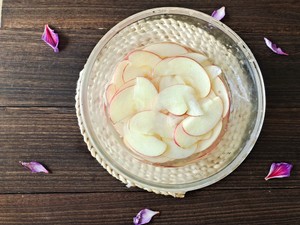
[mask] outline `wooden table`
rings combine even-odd
[[[40,225],[47,224],[112,224],[132,224],[132,218],[140,209],[147,207],[162,212],[152,220],[152,224],[229,224],[299,224],[300,216],[300,143],[299,139],[300,131],[300,6],[299,1],[255,0],[218,1],[156,0],[147,1],[127,0],[51,0],[4,0],[3,4],[2,27],[0,31],[0,198],[0,224]],[[105,33],[118,22],[135,13],[152,7],[173,6],[187,7],[210,14],[214,9],[226,5],[227,14],[223,22],[239,34],[250,47],[257,59],[262,71],[265,83],[267,96],[267,109],[265,122],[260,138],[249,156],[241,166],[225,179],[209,187],[188,193],[184,199],[160,196],[134,188],[128,189],[120,182],[108,174],[89,153],[78,128],[74,105],[75,90],[79,72],[83,67],[92,49]],[[294,167],[290,178],[265,181],[264,177],[268,172],[271,162],[292,162]],[[40,40],[43,28],[48,22],[60,35],[60,53],[56,54]],[[42,162],[51,170],[51,174],[32,174],[24,169],[18,164],[18,160],[27,161],[35,160]],[[291,55],[285,57],[274,54],[264,44],[263,37],[268,37],[278,44]]]

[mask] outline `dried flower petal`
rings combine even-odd
[[[24,167],[28,169],[33,173],[38,173],[42,172],[45,173],[49,173],[49,172],[43,165],[38,162],[25,162],[19,161],[20,164]]]
[[[270,170],[268,174],[265,178],[265,180],[267,180],[275,178],[279,178],[288,177],[290,176],[290,172],[292,168],[292,164],[282,162],[280,163],[272,163]]]
[[[214,10],[212,14],[210,15],[217,20],[222,20],[224,18],[225,14],[225,8],[224,6],[219,9],[215,10]]]
[[[42,40],[46,43],[52,48],[53,48],[54,52],[59,52],[58,46],[59,42],[59,38],[57,33],[55,33],[53,29],[52,29],[47,25],[45,25],[44,33],[42,35]]]
[[[143,209],[136,215],[137,216],[133,218],[133,221],[134,225],[139,225],[146,224],[150,222],[153,216],[159,213],[158,211],[153,211],[149,209]]]
[[[285,55],[287,56],[288,54],[284,52],[281,48],[277,47],[277,45],[272,43],[270,40],[264,37],[265,42],[266,44],[271,50],[277,54],[281,55]]]

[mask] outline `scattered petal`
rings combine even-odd
[[[59,42],[59,38],[57,33],[55,33],[53,29],[52,29],[47,25],[45,25],[44,33],[42,35],[42,40],[46,43],[52,48],[53,48],[54,52],[59,52],[58,46]]]
[[[49,173],[49,172],[43,165],[38,162],[25,162],[19,161],[20,164],[24,167],[28,169],[33,173],[41,173],[39,172],[45,173]]]
[[[292,165],[292,164],[282,162],[280,163],[272,163],[270,170],[268,174],[265,178],[265,180],[267,180],[275,178],[279,178],[288,177],[290,176],[290,172],[293,166]]]
[[[222,20],[224,18],[225,14],[225,8],[224,6],[219,9],[215,10],[214,10],[212,14],[210,15],[217,20]]]
[[[272,43],[270,40],[264,37],[265,42],[266,44],[271,50],[277,54],[281,55],[285,55],[287,56],[288,54],[284,52],[281,48],[277,47],[277,45]]]
[[[158,211],[153,211],[149,209],[143,209],[136,215],[137,216],[133,218],[133,221],[134,225],[139,225],[146,224],[150,222],[153,216],[159,213]]]

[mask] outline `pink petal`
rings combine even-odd
[[[277,47],[277,45],[272,43],[270,40],[264,37],[265,42],[266,44],[271,50],[277,54],[281,55],[285,55],[287,56],[288,54],[284,52],[281,48]]]
[[[28,169],[33,173],[41,173],[39,172],[45,173],[49,173],[49,172],[43,165],[38,162],[25,162],[19,161],[20,164],[24,167]]]
[[[270,170],[268,174],[265,178],[265,180],[273,179],[274,178],[278,178],[289,177],[290,175],[291,170],[293,166],[292,165],[292,164],[282,162],[280,163],[272,163]]]
[[[136,215],[137,216],[133,218],[133,221],[134,225],[139,225],[146,224],[150,222],[153,216],[159,213],[158,211],[153,211],[149,209],[143,209]]]
[[[214,12],[210,15],[217,20],[222,20],[224,18],[225,14],[225,8],[224,6],[222,7],[221,8],[214,11],[212,11]]]
[[[42,40],[46,43],[52,48],[53,48],[54,52],[59,52],[58,46],[59,42],[59,38],[57,33],[53,32],[55,31],[53,30],[47,25],[45,25],[44,33],[42,35]]]

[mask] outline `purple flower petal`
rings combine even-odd
[[[159,213],[158,211],[153,211],[149,209],[143,209],[136,215],[137,216],[133,218],[133,221],[134,225],[139,225],[146,224],[150,222],[153,216]]]
[[[25,162],[19,161],[20,164],[24,167],[28,169],[33,173],[41,173],[39,172],[45,173],[49,173],[49,172],[43,165],[38,162]]]
[[[265,180],[267,180],[275,178],[279,178],[288,177],[290,176],[290,172],[293,166],[292,165],[292,164],[282,162],[280,163],[272,163],[270,170],[268,174],[265,178]]]
[[[58,46],[59,42],[59,38],[57,33],[53,32],[55,31],[53,30],[47,25],[45,25],[44,33],[42,35],[42,40],[46,43],[52,48],[53,48],[54,52],[59,52]]]
[[[210,15],[217,20],[222,20],[224,18],[225,14],[225,8],[224,6],[219,9],[215,10],[214,10],[212,14]]]
[[[277,45],[272,43],[270,40],[264,37],[265,42],[266,44],[271,50],[277,54],[281,55],[285,55],[287,56],[288,54],[284,52],[281,48],[277,47]]]

